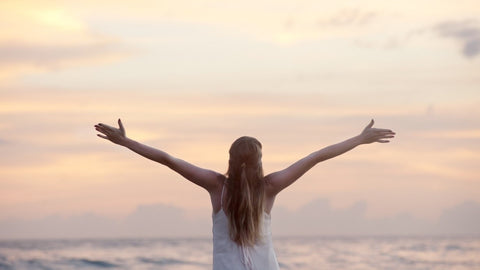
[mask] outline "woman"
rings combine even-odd
[[[386,143],[396,134],[391,130],[373,128],[373,120],[366,126],[360,134],[344,141],[327,147],[312,153],[296,162],[287,168],[264,176],[262,166],[262,144],[254,138],[245,136],[238,139],[233,143],[230,149],[229,167],[226,175],[198,167],[180,159],[174,157],[162,151],[137,142],[127,137],[122,122],[118,119],[119,129],[103,124],[95,125],[99,137],[128,148],[137,153],[147,158],[167,166],[181,175],[188,180],[204,188],[209,192],[213,210],[213,270],[257,269],[262,270],[279,269],[272,243],[270,228],[270,215],[276,195],[281,191],[293,183],[316,164],[344,153],[362,144],[367,144],[375,142]]]

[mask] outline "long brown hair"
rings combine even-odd
[[[260,238],[262,232],[262,228],[264,208],[264,190],[263,171],[261,159],[262,155],[262,145],[257,139],[247,136],[243,136],[236,140],[232,145],[229,152],[230,156],[227,177],[227,196],[225,204],[229,223],[229,231],[230,237],[233,241],[242,246],[253,246]]]

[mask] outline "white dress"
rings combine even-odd
[[[214,214],[213,215],[213,270],[279,270],[279,267],[272,242],[271,228],[270,230],[271,219],[269,214],[265,213],[264,214],[262,239],[259,243],[252,247],[243,247],[232,241],[229,235],[228,222],[228,218],[223,210],[223,204],[221,210]],[[223,200],[223,189],[222,191],[222,202]]]

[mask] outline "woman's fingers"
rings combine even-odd
[[[100,127],[106,130],[114,130],[115,128],[111,126],[101,123],[97,125],[101,126]]]
[[[386,133],[384,134],[379,134],[376,136],[374,137],[379,138],[393,138],[394,136],[395,135],[390,133]]]
[[[386,133],[394,133],[392,134],[396,133],[392,131],[393,130],[387,129],[373,128],[371,129],[377,132]]]
[[[107,130],[103,127],[99,125],[96,125],[95,128],[98,132],[105,133],[103,134],[107,133]]]
[[[384,134],[379,134],[378,137],[389,138],[393,138],[394,136],[394,134],[388,133]]]
[[[119,117],[118,122],[119,128],[122,134],[125,134],[125,130],[122,122],[120,118]]]
[[[98,134],[101,138],[108,139],[108,136],[112,134],[114,132],[112,128],[103,124],[97,124],[99,125],[95,125],[96,132],[97,131],[103,134],[105,135],[99,135],[100,134]]]
[[[364,131],[370,129],[371,129],[374,124],[374,120],[372,119],[369,123],[364,129]]]
[[[101,126],[95,125],[95,129],[96,131],[104,133],[104,132],[103,128],[99,127]]]
[[[112,133],[117,129],[115,128],[105,124],[99,123],[101,124],[96,125],[95,128],[99,131],[103,133]]]
[[[371,119],[370,123],[367,125],[367,128],[372,128],[372,127],[374,124],[374,119]]]
[[[368,125],[365,128],[362,133],[363,137],[364,137],[365,143],[370,143],[374,142],[387,143],[391,141],[388,139],[394,138],[395,134],[391,129],[375,128],[373,128],[374,122],[373,118]]]
[[[101,134],[97,134],[98,137],[109,140],[113,142],[116,142],[123,137],[125,137],[125,131],[123,125],[123,124],[119,118],[118,121],[119,128],[114,127],[101,123],[94,125],[95,129]]]
[[[375,138],[375,141],[381,143],[387,143],[391,141],[387,139],[395,138],[394,137],[393,135],[380,135]]]
[[[391,130],[385,129],[375,129],[376,134],[378,134],[380,136],[394,136],[395,134],[396,133]]]

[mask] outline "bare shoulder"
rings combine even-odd
[[[279,190],[278,184],[275,180],[275,174],[270,174],[264,177],[265,185],[265,192],[267,197],[274,197],[278,194]]]
[[[222,190],[226,179],[226,175],[218,174],[211,189],[209,191],[210,196],[211,200],[212,208],[214,212],[215,213],[219,211],[221,207],[221,198]]]
[[[264,179],[265,183],[265,211],[268,213],[270,213],[274,203],[277,193],[278,193],[276,188],[274,184],[271,181],[270,177],[266,176]]]
[[[214,193],[221,193],[222,190],[226,180],[226,176],[222,174],[218,173],[217,172],[214,181],[212,181],[213,184],[210,190],[209,190],[211,194]]]

